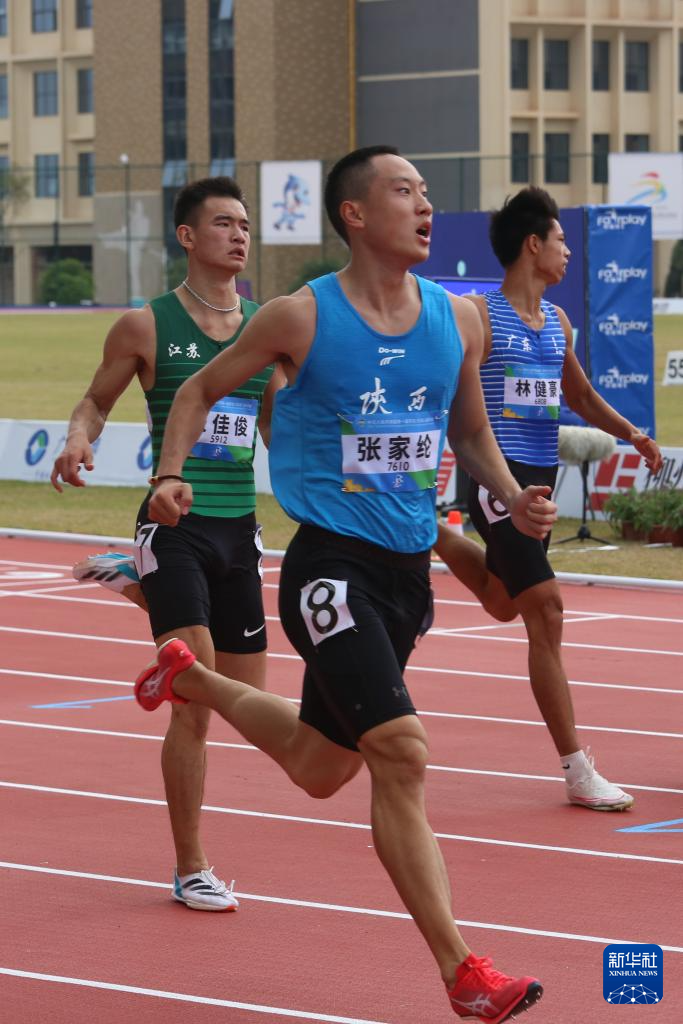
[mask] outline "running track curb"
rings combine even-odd
[[[130,538],[112,537],[93,535],[47,531],[38,531],[16,528],[0,527],[0,538],[19,538],[57,542],[68,542],[92,545],[98,547],[105,547],[130,549],[134,546]],[[568,584],[657,589],[683,591],[683,581],[650,579],[646,578],[557,572],[556,576],[559,581]],[[283,557],[285,551],[277,549],[264,549],[264,555],[271,557]],[[447,567],[439,561],[432,561],[432,572],[448,572]]]

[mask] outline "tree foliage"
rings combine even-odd
[[[39,285],[39,300],[45,304],[53,302],[61,306],[79,305],[82,301],[93,300],[93,283],[92,274],[79,259],[69,258],[56,261],[50,265],[41,277]]]

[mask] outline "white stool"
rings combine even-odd
[[[608,545],[612,542],[592,536],[586,521],[589,508],[588,481],[589,464],[599,462],[613,454],[616,448],[614,436],[593,427],[559,426],[558,450],[559,458],[564,464],[561,477],[557,487],[558,494],[569,465],[579,465],[582,481],[582,520],[577,533],[556,543],[560,544],[575,540],[591,539],[599,543]]]

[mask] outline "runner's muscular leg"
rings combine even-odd
[[[486,612],[499,621],[510,621],[516,617],[518,612],[508,595],[502,581],[487,569],[485,549],[474,541],[439,523],[437,541],[433,548],[450,570],[478,599]]]
[[[177,871],[180,876],[203,870],[209,866],[199,835],[201,806],[203,798],[206,767],[206,737],[208,733],[210,710],[197,704],[191,703],[187,705],[172,704],[169,726],[163,743],[161,761],[167,802],[176,852]],[[173,630],[155,638],[158,646],[172,637],[180,637],[202,662],[210,667],[214,666],[214,650],[209,630],[203,626],[197,625]]]
[[[529,643],[528,663],[530,680],[535,699],[548,728],[559,755],[564,756],[580,749],[581,745],[576,732],[573,706],[566,674],[562,661],[561,648],[563,617],[563,606],[558,584],[555,579],[550,579],[529,588],[518,595],[514,602],[524,621]]]
[[[372,781],[372,825],[375,848],[401,898],[423,935],[438,964],[444,982],[450,987],[454,983],[456,967],[470,952],[458,930],[453,918],[450,887],[441,852],[426,817],[424,798],[424,778],[427,762],[428,748],[425,730],[416,716],[408,715],[387,722],[368,731],[358,741],[359,748],[368,766]]]
[[[197,662],[173,679],[173,691],[186,699],[216,711],[239,731],[244,738],[276,761],[296,784],[313,797],[328,798],[356,774],[364,760],[358,753],[332,742],[315,729],[300,721],[296,707],[289,701],[277,695],[258,691],[251,686],[234,679],[228,679]]]

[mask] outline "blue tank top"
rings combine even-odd
[[[435,506],[436,474],[443,446],[448,418],[462,360],[462,346],[447,293],[435,283],[417,277],[422,303],[420,315],[412,329],[402,335],[383,335],[368,325],[347,299],[334,273],[308,283],[315,296],[317,319],[315,336],[294,384],[278,391],[274,405],[269,463],[274,495],[293,520],[368,541],[397,552],[412,553],[428,550],[436,539]]]
[[[550,302],[541,299],[541,309],[545,316],[544,326],[539,332],[525,324],[499,289],[485,294],[490,322],[492,342],[489,355],[480,372],[488,416],[500,449],[508,459],[535,466],[555,466],[558,461],[558,435],[560,404],[560,385],[566,349],[565,335],[555,308]]]

